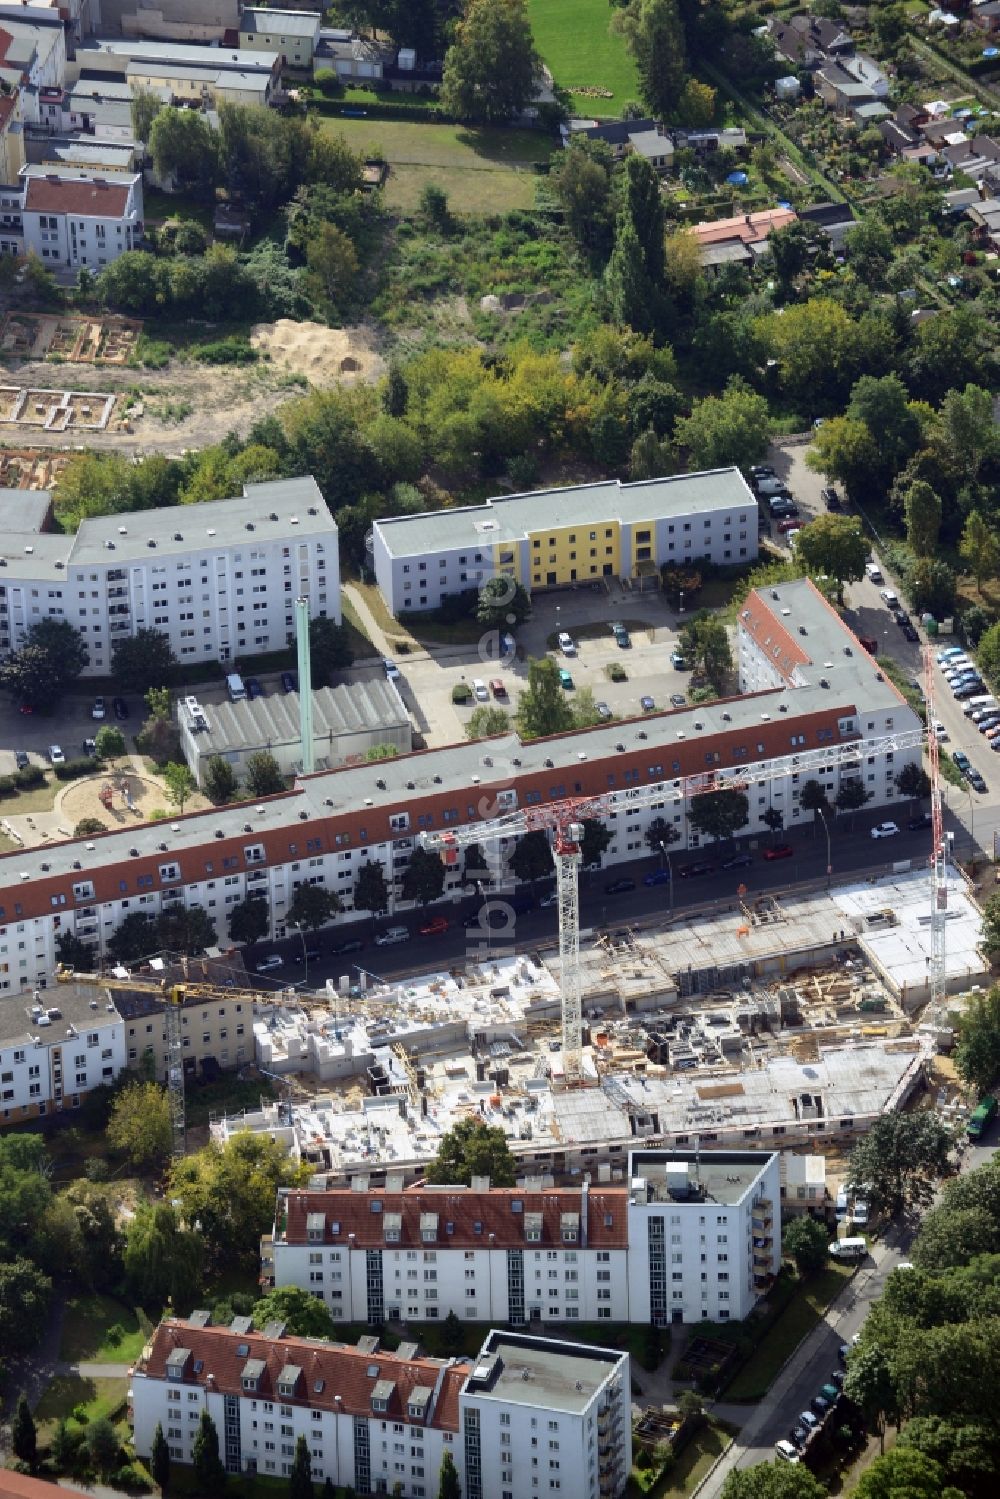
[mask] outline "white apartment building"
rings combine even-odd
[[[143,239],[143,204],[141,175],[120,170],[105,176],[91,167],[48,163],[22,165],[17,182],[3,187],[0,197],[0,254],[21,256],[33,251],[49,268],[86,268],[96,274],[122,254],[138,247]]]
[[[436,609],[447,596],[476,588],[495,575],[510,576],[530,593],[535,589],[617,577],[631,579],[654,575],[663,563],[693,566],[703,559],[722,565],[746,564],[757,557],[758,505],[737,467],[726,469],[626,483],[616,480],[491,498],[483,505],[377,520],[373,529],[373,564],[377,583],[392,615]]]
[[[245,485],[241,498],[84,520],[75,537],[11,531],[0,537],[0,653],[16,650],[30,626],[49,616],[67,620],[84,635],[90,658],[85,675],[108,676],[114,641],[145,627],[166,633],[180,662],[229,660],[284,648],[294,637],[294,599],[307,596],[311,614],[341,620],[338,530],[312,477]]]
[[[39,96],[42,89],[63,84],[67,64],[66,29],[63,15],[54,9],[50,11],[24,5],[2,4],[0,8],[0,78],[14,90],[20,92],[24,121],[37,124],[39,117]]]
[[[299,1434],[309,1441],[314,1481],[352,1488],[359,1494],[388,1494],[398,1485],[408,1499],[426,1499],[436,1493],[444,1454],[451,1453],[467,1499],[513,1499],[514,1491],[550,1497],[565,1490],[594,1499],[618,1499],[631,1465],[628,1354],[492,1331],[476,1361],[422,1358],[411,1343],[390,1354],[372,1336],[355,1347],[285,1336],[280,1323],[253,1333],[248,1317],[226,1327],[211,1327],[208,1312],[162,1322],[133,1374],[129,1393],[136,1451],[148,1458],[157,1424],[162,1425],[173,1461],[189,1465],[201,1412],[206,1410],[216,1425],[226,1471],[288,1477]]]
[[[0,1124],[9,1125],[77,1108],[92,1088],[112,1083],[126,1065],[125,1025],[107,991],[93,986],[70,983],[59,987],[58,993],[43,996],[39,991],[0,998]],[[2,963],[0,971],[8,971],[8,963]]]
[[[629,1186],[490,1188],[487,1178],[466,1188],[418,1186],[405,1190],[396,1182],[372,1190],[364,1178],[349,1189],[281,1192],[265,1265],[276,1286],[295,1285],[323,1299],[336,1321],[380,1323],[387,1319],[417,1322],[443,1320],[453,1310],[462,1320],[521,1324],[584,1321],[655,1323],[743,1320],[780,1269],[780,1178],[777,1152],[649,1150],[629,1153]]]

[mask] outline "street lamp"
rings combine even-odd
[[[308,978],[308,949],[306,944],[305,929],[301,923],[292,922],[291,924],[298,933],[302,943],[304,970],[304,983]]]
[[[822,822],[826,836],[827,850],[827,867],[826,871],[827,879],[827,887],[829,890],[831,881],[832,869],[832,859],[830,833],[828,822],[825,814],[821,808],[815,808]]]
[[[673,906],[673,884],[672,865],[667,845],[665,841],[661,839],[658,843],[659,850],[665,859],[669,877],[668,886],[669,914],[672,914]]]

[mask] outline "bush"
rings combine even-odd
[[[452,702],[459,705],[467,703],[472,699],[472,689],[465,683],[457,683],[452,690]]]
[[[138,1464],[126,1463],[109,1475],[108,1482],[110,1487],[136,1492],[149,1492],[153,1487],[150,1478]]]
[[[318,68],[314,74],[314,84],[326,98],[335,98],[343,95],[344,88],[335,70],[327,68]]]
[[[134,357],[134,362],[150,369],[162,369],[169,363],[173,353],[172,347],[167,341],[149,339],[144,335],[140,335]]]
[[[261,357],[259,351],[252,346],[248,339],[237,336],[232,336],[201,345],[194,352],[194,357],[197,361],[210,364],[229,365],[245,365],[257,362]]]
[[[34,788],[44,783],[45,777],[44,768],[31,763],[29,766],[15,772],[13,779],[18,787],[22,789]]]
[[[121,1323],[115,1323],[108,1328],[105,1335],[108,1343],[113,1347],[118,1347],[125,1337],[125,1330]]]
[[[84,1174],[89,1181],[98,1183],[109,1181],[111,1173],[110,1167],[107,1161],[99,1157],[89,1157],[85,1163]]]
[[[57,779],[63,781],[69,781],[93,774],[98,765],[92,758],[79,758],[54,766],[54,772]]]
[[[14,775],[4,775],[0,777],[0,797],[12,796],[17,793],[17,784]]]
[[[627,673],[624,667],[620,663],[614,662],[609,665],[606,669],[609,679],[613,682],[621,682],[627,680]]]

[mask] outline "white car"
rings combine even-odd
[[[485,681],[481,679],[474,679],[472,685],[473,694],[478,702],[489,702],[489,693]]]
[[[899,833],[899,827],[895,822],[887,821],[875,826],[870,829],[870,837],[874,839],[881,839],[893,837]]]
[[[92,710],[92,718],[95,720],[103,720],[106,715],[105,697],[99,695],[95,700]]]
[[[389,658],[384,658],[382,663],[386,679],[392,681],[397,680],[400,676],[400,671],[394,661]]]
[[[283,957],[279,954],[275,953],[269,955],[256,965],[256,972],[263,973],[283,967]]]
[[[53,744],[49,746],[48,755],[50,762],[54,765],[65,763],[65,755],[61,747],[57,744]]]
[[[566,632],[560,632],[557,639],[558,647],[565,656],[571,657],[577,655],[577,648],[575,643],[571,636]]]
[[[866,573],[871,582],[878,583],[883,582],[883,576],[879,564],[873,561],[866,564]]]
[[[775,1453],[777,1458],[792,1465],[797,1465],[800,1461],[800,1457],[798,1452],[792,1443],[786,1439],[781,1439],[775,1443]]]
[[[397,945],[407,941],[410,935],[409,929],[404,926],[394,926],[376,935],[374,939],[375,945],[382,946]]]
[[[866,1227],[869,1220],[869,1211],[867,1202],[860,1197],[856,1197],[853,1204],[850,1216],[855,1227]]]
[[[948,733],[943,723],[939,719],[932,720],[931,729],[933,733],[940,743],[948,740]]]
[[[880,596],[889,609],[895,611],[899,608],[899,600],[897,595],[891,589],[881,589]]]

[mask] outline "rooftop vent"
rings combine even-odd
[[[807,635],[807,628],[803,625],[799,625],[799,631],[800,635],[805,636]]]
[[[171,830],[175,832],[180,831],[180,824],[172,823],[171,826]]]
[[[493,760],[491,756],[483,756],[483,764],[488,767],[492,767],[493,763]]]
[[[80,861],[74,861],[72,866],[74,870],[78,870],[82,869],[82,865]]]
[[[247,823],[243,825],[243,831],[248,833],[252,831],[252,824]]]
[[[376,784],[378,789],[382,790],[386,790],[386,783],[384,779],[377,779]]]
[[[442,777],[436,773],[433,778],[434,784],[442,784]]]
[[[626,747],[623,742],[618,742],[620,743],[616,743],[615,748],[618,753],[624,753]]]
[[[776,601],[779,600],[779,594],[776,589],[772,589],[772,599]]]
[[[406,784],[408,790],[415,790],[415,782],[409,780]]]
[[[308,820],[308,814],[305,810],[299,812],[299,820],[304,821]]]
[[[332,798],[325,798],[324,805],[332,808],[334,806],[334,802]]]
[[[545,768],[554,768],[554,761],[550,758],[546,758],[544,761]]]
[[[279,519],[277,512],[272,511],[269,515],[269,519],[273,522],[275,522]]]
[[[52,866],[47,862],[42,862],[40,866],[42,871],[48,871]]]
[[[183,536],[181,532],[175,532],[172,538],[176,541],[183,541]]]
[[[520,758],[516,757],[512,757],[511,763],[516,767],[520,767],[522,763]]]
[[[253,522],[247,522],[245,527],[247,531],[254,532],[255,527]]]
[[[133,847],[128,850],[131,857],[139,857],[139,849],[135,847]]]
[[[157,845],[159,851],[166,852],[168,851],[168,845],[164,842],[162,842]]]
[[[150,548],[154,548],[158,545],[155,539],[150,538],[147,542],[147,546]]]
[[[262,805],[258,805],[254,808],[257,815],[264,815],[266,808]]]
[[[781,703],[779,706],[779,711],[783,713],[787,713],[788,709],[788,705],[785,703]]]
[[[830,685],[829,680],[824,677],[820,679],[819,684],[821,688],[828,689]]]
[[[207,528],[207,536],[214,537],[216,534],[216,528]]]
[[[730,722],[731,720],[731,712],[726,711],[721,714],[723,721]]]
[[[703,729],[704,725],[703,721],[697,720],[694,723],[695,730],[699,730]]]
[[[127,530],[125,526],[118,526],[118,534],[123,535],[127,535]]]
[[[586,751],[577,751],[577,758],[581,761],[585,761],[587,757]]]
[[[220,839],[224,837],[224,831],[218,828],[215,832],[215,838]]]
[[[846,656],[850,656],[853,654],[851,646],[844,646],[844,653]]]
[[[87,842],[84,847],[89,851],[93,851],[95,848],[95,844],[92,842]]]
[[[791,613],[791,609],[784,607],[781,611],[783,617],[789,617]]]

